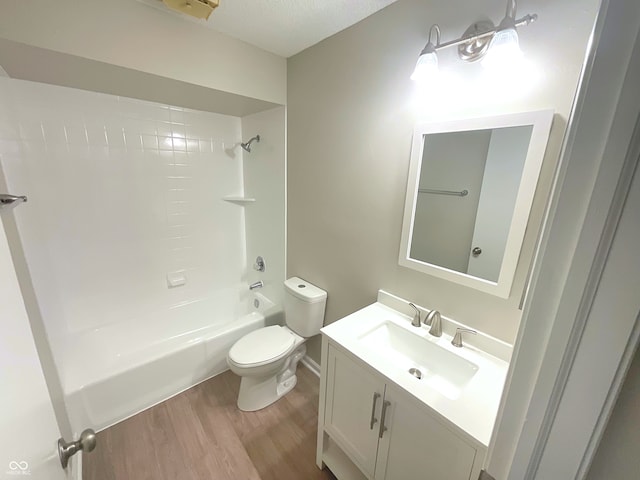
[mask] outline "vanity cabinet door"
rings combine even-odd
[[[375,473],[375,480],[470,480],[477,449],[466,443],[437,420],[421,406],[393,387],[387,384],[385,398],[389,403],[385,413],[385,425],[387,429],[383,434],[379,442],[377,463]]]
[[[385,385],[382,380],[341,352],[330,345],[328,355],[328,360],[325,420],[324,429],[352,459],[366,475],[373,477],[376,460],[381,411],[384,399]]]

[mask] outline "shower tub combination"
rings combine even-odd
[[[269,243],[283,245],[283,183],[272,167],[283,168],[284,110],[244,119],[240,117],[19,80],[0,78],[0,96],[9,108],[0,109],[0,137],[10,148],[0,163],[0,174],[10,192],[27,195],[30,201],[15,211],[15,240],[24,254],[24,284],[32,287],[39,311],[34,319],[46,332],[74,435],[89,427],[99,431],[228,369],[225,356],[236,341],[253,330],[282,321],[279,290],[269,300],[263,292],[250,292],[246,283],[247,232],[257,231],[263,219],[274,215],[274,230],[265,236]],[[261,135],[242,142],[242,128],[254,130],[268,124],[271,132],[279,132],[260,162],[244,162],[246,153],[258,150]],[[228,194],[248,190],[266,199],[250,213],[224,201]],[[272,257],[271,278],[285,277],[282,251]],[[187,271],[191,279],[187,288],[168,291],[183,284],[171,275]],[[21,204],[24,198],[6,195],[0,202],[8,207]],[[51,198],[60,198],[66,208],[51,209]],[[266,170],[275,176],[266,185],[261,178]],[[236,147],[232,161],[228,147]]]
[[[124,325],[120,323],[81,333],[69,339],[59,369],[72,428],[76,433],[88,427],[100,431],[228,369],[226,357],[231,346],[240,338],[255,329],[281,322],[282,309],[260,292],[235,292],[191,303]]]

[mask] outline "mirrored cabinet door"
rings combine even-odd
[[[541,111],[440,123],[420,124],[415,129],[412,149],[399,263],[404,266],[460,283],[506,298],[509,294],[526,227],[553,116],[552,111]]]

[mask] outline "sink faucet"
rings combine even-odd
[[[415,310],[415,314],[412,320],[411,325],[415,327],[420,327],[421,325],[420,311],[413,303],[409,303],[409,307],[410,306]]]
[[[440,312],[436,310],[431,310],[424,322],[426,325],[431,327],[429,332],[432,336],[441,337],[442,333],[442,329],[441,316]]]
[[[261,280],[254,283],[249,286],[249,289],[252,290],[256,289],[261,288],[264,286],[262,280]]]
[[[451,342],[452,345],[459,348],[463,347],[462,338],[462,333],[466,333],[477,334],[477,331],[470,329],[461,328],[457,328],[455,335],[452,341]]]

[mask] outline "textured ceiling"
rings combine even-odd
[[[284,57],[289,57],[350,26],[392,3],[397,0],[220,0],[220,6],[215,9],[207,22],[195,21],[219,32],[223,33]],[[138,0],[144,3],[164,8],[158,0]],[[185,17],[178,13],[169,12],[177,17]],[[183,21],[189,21],[188,17],[179,19]]]

